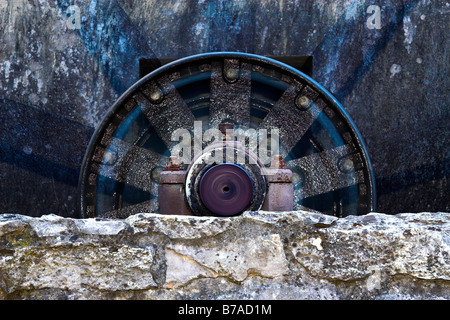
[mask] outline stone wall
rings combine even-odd
[[[141,213],[122,220],[87,219],[83,220],[47,215],[37,218],[12,214],[0,214],[0,299],[256,299],[450,299],[450,213],[426,213],[389,215],[374,213],[363,216],[351,216],[340,219],[314,212],[298,211],[289,213],[247,212],[241,216],[229,218],[169,216]]]

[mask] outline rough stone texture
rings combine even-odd
[[[12,214],[0,214],[0,299],[330,299],[450,299],[450,213],[409,213],[393,215],[374,213],[363,216],[351,216],[340,219],[314,212],[300,211],[284,213],[261,212],[245,212],[239,217],[228,218],[169,216],[141,213],[122,220],[74,219],[51,215],[35,218]]]
[[[139,58],[178,58],[193,54],[215,51],[238,51],[266,55],[310,55],[314,61],[314,78],[333,93],[341,101],[365,139],[373,165],[378,193],[378,211],[389,213],[432,211],[450,211],[448,192],[450,177],[449,83],[448,79],[450,4],[444,0],[336,0],[332,1],[318,0],[206,0],[188,1],[176,0],[110,1],[80,0],[76,1],[60,0],[51,1],[1,0],[0,5],[0,198],[0,212],[25,213],[36,216],[52,212],[73,217],[75,213],[75,193],[81,161],[90,137],[109,107],[139,77]],[[74,3],[80,7],[80,30],[67,28],[67,8]],[[366,24],[371,15],[367,10],[370,5],[379,5],[381,14],[380,29],[369,29]]]

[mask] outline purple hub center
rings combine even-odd
[[[231,216],[240,213],[249,206],[253,193],[252,182],[247,172],[237,165],[231,164],[219,164],[209,169],[202,177],[199,184],[199,189],[200,197],[203,203],[209,210],[218,215],[223,216]]]

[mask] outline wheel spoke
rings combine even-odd
[[[233,59],[229,59],[222,62],[218,61],[212,62],[211,83],[210,108],[210,126],[215,128],[224,120],[229,119],[243,125],[248,125],[250,121],[250,106],[251,84],[251,64],[245,63],[241,63],[237,60]]]
[[[161,155],[152,151],[138,146],[132,145],[122,140],[113,137],[105,153],[103,163],[100,167],[99,172],[100,175],[107,178],[118,182],[125,183],[133,187],[146,191],[150,191],[151,183],[151,177],[152,169],[156,167],[161,158]]]
[[[183,128],[188,130],[193,127],[195,118],[178,92],[171,82],[168,76],[163,76],[158,79],[157,83],[151,82],[142,90],[143,94],[139,93],[135,95],[135,99],[154,128],[161,139],[166,145],[169,150],[174,143],[171,139],[172,133],[177,129]]]
[[[312,89],[304,86],[298,82],[294,82],[283,94],[278,101],[260,124],[261,128],[272,129],[274,128],[279,130],[279,136],[282,143],[280,150],[281,154],[286,157],[292,149],[314,122],[323,110],[326,104],[321,98],[317,99],[317,95],[314,95]],[[310,103],[304,108],[300,107],[296,107],[297,101],[301,97],[306,97]]]
[[[288,161],[288,165],[294,171],[298,168],[305,177],[300,186],[301,197],[306,198],[336,190],[364,182],[364,176],[362,170],[353,171],[353,164],[351,157],[348,153],[348,147],[345,145],[318,153],[316,153],[300,158]]]

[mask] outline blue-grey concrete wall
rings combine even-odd
[[[262,0],[194,0],[99,1],[95,0],[51,1],[0,0],[0,212],[40,215],[52,212],[73,217],[75,210],[75,193],[81,161],[90,137],[108,108],[139,76],[138,58],[176,58],[198,53],[214,51],[239,51],[265,55],[311,55],[314,60],[314,78],[333,93],[342,103],[353,119],[365,140],[373,164],[378,194],[378,212],[450,211],[449,183],[450,175],[449,84],[448,79],[450,2],[439,0],[368,1],[350,0]]]

